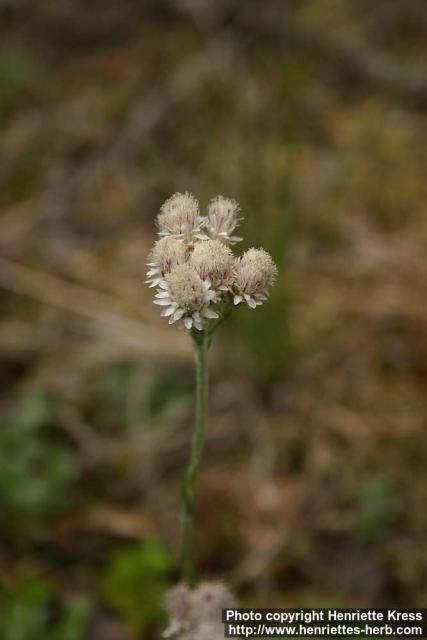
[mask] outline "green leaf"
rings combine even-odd
[[[160,622],[163,618],[163,602],[164,594],[168,586],[173,564],[170,554],[161,543],[153,539],[149,539],[140,544],[120,551],[113,559],[104,576],[102,587],[102,591],[108,604],[120,614],[133,631],[141,632],[152,624]]]
[[[13,43],[2,47],[0,50],[0,119],[7,117],[16,109],[24,105],[38,95],[41,82],[41,71],[33,53],[19,43]]]
[[[66,444],[53,440],[53,411],[52,404],[43,389],[33,388],[25,391],[14,399],[0,431],[0,525],[4,531],[21,540],[34,538],[44,534],[51,520],[63,510],[66,505],[78,473],[77,465]]]
[[[395,523],[401,509],[401,500],[394,482],[390,476],[384,474],[376,476],[370,480],[363,486],[359,496],[358,525],[362,536],[369,540],[380,540],[386,537],[391,531]]]

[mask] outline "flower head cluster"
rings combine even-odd
[[[221,621],[222,609],[235,606],[234,598],[224,583],[216,582],[205,582],[200,584],[198,588],[193,591],[181,584],[171,589],[166,596],[166,607],[169,618],[169,625],[162,637],[169,638],[175,638],[179,640],[219,640],[223,635],[223,625]]]
[[[197,200],[189,193],[176,193],[163,204],[157,219],[160,239],[155,243],[150,255],[148,264],[147,281],[150,287],[156,287],[155,304],[165,307],[161,315],[169,318],[169,324],[179,321],[187,329],[203,330],[211,320],[219,318],[217,303],[238,304],[243,301],[253,308],[267,299],[268,290],[277,275],[277,269],[270,255],[262,249],[251,249],[237,259],[229,247],[241,239],[232,234],[240,221],[238,204],[233,200],[219,196],[210,202],[206,217],[201,216]]]

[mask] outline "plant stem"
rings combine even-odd
[[[191,588],[195,586],[196,578],[194,564],[194,516],[195,494],[198,475],[202,455],[205,433],[208,393],[208,377],[207,356],[210,339],[209,333],[203,331],[192,331],[196,360],[196,403],[195,428],[193,436],[190,462],[185,475],[183,484],[182,545],[182,571],[184,580]]]

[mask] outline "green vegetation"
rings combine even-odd
[[[67,446],[59,439],[54,427],[54,417],[52,404],[45,390],[39,387],[20,392],[12,402],[0,430],[0,523],[2,531],[9,534],[13,539],[23,541],[47,535],[50,524],[55,517],[69,507],[73,487],[78,475],[78,468]]]
[[[391,533],[398,517],[401,511],[401,500],[395,483],[391,477],[387,475],[379,475],[372,478],[364,484],[359,497],[359,511],[358,518],[361,535],[368,540],[373,541],[382,540]]]
[[[164,595],[172,577],[173,563],[171,556],[164,546],[154,539],[149,539],[140,544],[121,549],[113,558],[106,571],[102,584],[102,591],[105,599],[114,610],[118,612],[132,631],[141,632],[154,623],[159,624],[164,618],[163,601]]]
[[[25,46],[18,43],[4,44],[0,49],[0,123],[12,115],[15,111],[21,107],[26,106],[34,99],[41,94],[41,87],[42,77],[41,70],[34,53]]]
[[[22,578],[11,587],[0,586],[0,637],[4,640],[84,640],[90,613],[90,604],[82,598],[71,599],[58,608],[54,601],[54,592],[50,584],[42,578],[33,577],[29,578]]]

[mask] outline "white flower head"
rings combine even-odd
[[[174,268],[167,277],[160,282],[155,303],[166,308],[161,315],[169,318],[170,325],[180,319],[185,327],[189,330],[194,326],[197,330],[203,330],[207,319],[218,319],[218,314],[210,308],[211,303],[216,299],[215,293],[211,290],[210,282],[202,280],[192,266],[187,262]]]
[[[216,238],[227,244],[234,244],[242,240],[240,237],[232,235],[235,229],[239,224],[242,218],[238,217],[240,209],[239,204],[233,199],[226,198],[222,196],[218,196],[210,202],[208,209],[207,226],[210,234],[212,238]]]
[[[224,636],[224,627],[222,623],[218,620],[214,622],[210,621],[201,622],[197,627],[195,632],[186,636],[182,636],[181,640],[223,640]],[[220,615],[218,617],[221,621]]]
[[[188,243],[196,239],[205,239],[208,237],[201,231],[205,223],[205,219],[200,216],[198,200],[191,194],[186,192],[184,193],[177,193],[172,196],[162,205],[161,210],[157,218],[157,222],[159,229],[159,235],[164,236],[171,235],[182,239]]]
[[[231,250],[219,240],[215,239],[197,243],[196,244],[189,260],[195,270],[202,279],[210,282],[213,290],[220,295],[220,293],[228,290],[233,281],[235,260]]]
[[[261,304],[267,299],[268,289],[273,283],[277,275],[277,268],[269,253],[262,249],[257,249],[251,248],[243,254],[241,258],[236,261],[236,268],[234,284],[234,304],[237,305],[244,300],[252,309]]]
[[[164,277],[175,267],[185,262],[187,255],[187,250],[186,246],[182,240],[173,236],[164,236],[157,241],[151,251],[148,264],[149,268],[147,275],[147,282],[150,287],[158,286]]]
[[[162,635],[163,638],[171,638],[182,637],[183,632],[189,627],[192,613],[191,592],[189,588],[183,584],[178,584],[168,591],[165,598],[165,608],[169,617],[169,625]]]
[[[166,607],[170,620],[168,628],[163,634],[163,638],[173,638],[177,640],[220,640],[223,636],[222,609],[236,606],[235,600],[228,588],[225,584],[217,582],[202,582],[194,591],[190,591],[185,585],[179,585],[171,589],[166,596]]]
[[[188,619],[191,613],[191,591],[187,585],[180,583],[169,590],[166,595],[165,600],[165,608],[170,617],[182,621]]]
[[[192,598],[193,614],[196,620],[201,622],[216,621],[221,620],[221,613],[223,608],[228,608],[234,606],[234,598],[226,585],[221,582],[205,582],[200,584],[198,588],[193,593]]]

